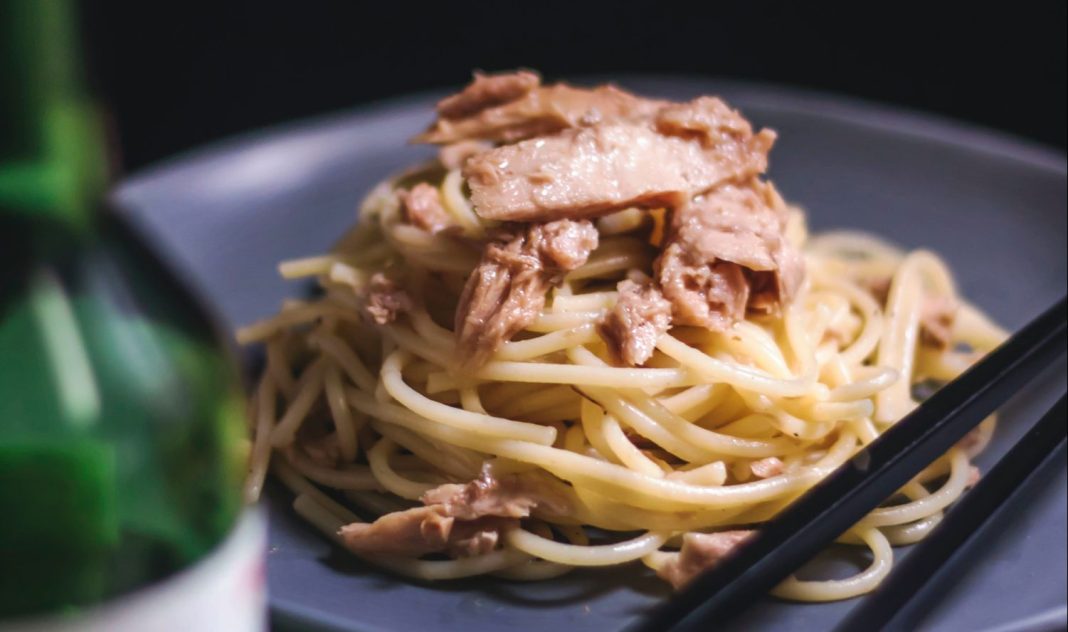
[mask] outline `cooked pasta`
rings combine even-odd
[[[268,468],[296,495],[295,511],[334,539],[347,526],[428,506],[437,491],[508,479],[530,496],[521,515],[499,514],[477,535],[483,544],[462,554],[445,548],[408,554],[355,547],[353,552],[393,572],[428,581],[489,574],[524,580],[549,579],[578,567],[643,563],[673,582],[688,547],[711,541],[692,534],[737,534],[757,528],[917,406],[916,385],[950,380],[1002,340],[1005,333],[960,298],[945,264],[931,251],[904,252],[869,235],[841,232],[807,238],[801,211],[788,208],[784,236],[803,256],[804,280],[780,309],[753,313],[723,330],[677,323],[656,336],[648,358],[634,367],[618,360],[605,337],[602,323],[620,299],[620,281],[650,279],[662,240],[656,212],[627,207],[597,220],[598,243],[585,262],[559,276],[530,321],[477,365],[464,365],[454,315],[487,237],[502,227],[475,210],[463,171],[435,162],[383,183],[362,203],[357,224],[328,253],[279,265],[284,278],[314,278],[322,290],[315,298],[286,304],[277,315],[239,330],[239,341],[266,345],[266,365],[251,401],[252,462],[247,494],[258,497]],[[840,600],[869,591],[890,571],[894,546],[920,540],[975,479],[970,460],[995,429],[992,418],[843,536],[841,541],[870,548],[872,564],[852,578],[821,581],[790,579],[775,590],[780,597],[806,601]],[[449,229],[434,231],[415,226],[405,208],[405,194],[421,183],[435,191]],[[367,318],[369,294],[384,272],[403,301],[386,318]],[[931,340],[932,304],[953,306],[940,341]],[[465,519],[486,526],[486,517],[447,516],[453,529]]]

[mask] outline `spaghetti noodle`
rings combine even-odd
[[[336,540],[344,526],[427,507],[427,498],[493,476],[531,495],[518,519],[493,517],[493,539],[470,540],[467,552],[438,548],[426,554],[354,549],[357,554],[396,573],[428,581],[489,574],[528,580],[552,578],[577,567],[616,565],[640,561],[671,580],[703,540],[685,534],[720,534],[757,528],[917,405],[913,392],[922,383],[952,379],[1006,334],[960,298],[945,264],[930,251],[903,252],[869,235],[839,232],[807,239],[800,211],[792,208],[785,235],[804,254],[805,280],[778,313],[751,314],[725,331],[678,324],[656,337],[652,357],[639,366],[622,366],[609,351],[598,327],[618,299],[617,281],[650,277],[657,247],[644,212],[628,208],[598,220],[600,243],[584,263],[562,276],[533,320],[478,367],[458,368],[453,315],[484,239],[496,226],[473,209],[462,171],[435,163],[381,184],[363,202],[358,221],[330,253],[280,265],[284,278],[315,277],[323,291],[313,300],[288,302],[277,315],[239,330],[239,342],[266,344],[266,366],[250,405],[253,442],[248,497],[258,497],[267,468],[296,494],[295,511]],[[893,546],[920,540],[975,478],[970,460],[994,432],[993,418],[841,538],[872,550],[871,566],[847,580],[787,580],[775,593],[785,598],[809,601],[844,599],[871,590],[890,570]],[[435,233],[413,225],[398,194],[420,183],[433,187],[453,229]],[[362,315],[374,276],[387,270],[410,302],[392,322],[379,323]],[[958,306],[946,340],[936,345],[923,330],[932,300]]]

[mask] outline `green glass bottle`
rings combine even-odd
[[[0,523],[0,622],[47,616],[76,620],[95,605],[161,582],[212,554],[234,528],[241,510],[241,483],[245,462],[243,404],[231,364],[202,310],[183,287],[104,205],[108,168],[98,107],[85,88],[74,8],[68,0],[0,0]]]

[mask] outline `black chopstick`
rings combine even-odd
[[[744,610],[867,514],[963,437],[969,431],[1066,351],[1066,302],[1064,297],[959,377],[933,394],[928,400],[764,526],[747,543],[632,626],[632,632],[659,632],[665,630],[707,630]]]
[[[915,546],[876,592],[864,599],[836,629],[843,631],[854,630],[899,630],[912,629],[905,606],[921,590],[956,556],[962,555],[970,537],[1015,494],[1026,487],[1029,480],[1064,447],[1066,440],[1066,400],[1064,395],[997,464],[985,477],[954,506],[942,523],[921,543]]]

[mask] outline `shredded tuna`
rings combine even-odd
[[[357,553],[374,554],[386,554],[416,556],[445,549],[448,541],[454,519],[445,515],[439,507],[417,507],[403,511],[388,513],[371,523],[352,523],[341,528],[339,532],[347,548]]]
[[[318,464],[332,467],[338,465],[342,459],[340,444],[336,432],[332,432],[314,439],[305,439],[300,441],[304,451],[311,460]]]
[[[552,136],[536,138],[497,148],[469,159],[463,168],[476,212],[485,219],[515,221],[546,221],[564,218],[596,217],[629,207],[655,208],[682,204],[692,196],[727,181],[744,180],[765,170],[773,135],[738,137],[723,135],[719,142],[707,143],[700,139],[662,134],[643,123],[610,122],[590,127],[569,129]]]
[[[747,309],[772,313],[794,296],[804,276],[803,257],[784,237],[787,209],[770,184],[753,180],[744,185],[725,184],[675,211],[667,243],[655,265],[658,281],[666,298],[672,302],[674,319],[677,324],[701,326],[722,331],[744,317]]]
[[[562,84],[541,86],[535,75],[520,73],[478,76],[463,92],[439,104],[439,120],[417,140],[448,145],[473,141],[503,143],[495,148],[472,151],[449,161],[462,166],[474,210],[485,220],[511,222],[551,222],[597,218],[625,209],[672,210],[670,227],[661,221],[656,237],[662,252],[655,265],[656,283],[663,296],[631,289],[602,324],[601,333],[623,364],[648,361],[657,335],[673,322],[724,331],[749,311],[774,314],[796,293],[804,274],[802,256],[785,237],[788,208],[771,185],[760,181],[776,134],[767,130],[755,132],[748,121],[720,99],[706,96],[682,103],[642,98],[609,85],[585,90]],[[515,236],[489,244],[465,289],[457,315],[459,354],[466,366],[483,363],[499,345],[531,322],[543,306],[545,291],[560,274]],[[669,303],[672,315],[663,315]]]
[[[457,557],[481,555],[495,549],[501,530],[515,526],[537,506],[565,516],[569,509],[567,501],[556,496],[541,479],[521,478],[516,474],[495,475],[493,466],[486,464],[478,478],[466,484],[446,484],[427,492],[422,499],[424,506],[384,515],[372,523],[353,523],[342,527],[339,533],[347,547],[355,553],[399,555],[415,557],[434,552],[446,552]]]
[[[456,557],[468,557],[487,553],[495,549],[501,529],[518,526],[518,520],[488,516],[466,521],[447,515],[440,506],[425,506],[386,514],[372,523],[353,523],[343,526],[339,532],[347,548],[355,553],[375,555],[396,555],[408,557],[418,557],[430,553],[445,552]]]
[[[630,280],[623,280],[617,286],[619,296],[615,305],[599,326],[599,331],[613,356],[626,365],[633,366],[645,363],[652,356],[658,337],[669,329],[671,322],[671,303],[664,298],[658,289],[650,283],[640,284]]]
[[[442,99],[436,106],[438,115],[447,119],[456,119],[470,116],[492,107],[515,101],[540,85],[540,79],[537,74],[529,71],[514,72],[488,75],[476,72],[471,83],[462,92]]]
[[[412,304],[411,299],[403,289],[393,281],[379,271],[371,276],[366,298],[365,311],[378,325],[384,325],[394,321],[399,313],[410,311]]]
[[[753,462],[749,465],[754,476],[758,478],[768,478],[782,474],[784,470],[784,464],[778,457],[768,457]]]
[[[445,484],[426,492],[422,498],[423,503],[443,506],[449,515],[466,520],[488,515],[516,518],[527,517],[532,509],[539,506],[556,514],[565,514],[570,509],[566,500],[557,496],[545,479],[530,476],[522,477],[516,474],[498,474],[492,465],[488,464],[483,467],[478,478],[465,484]]]
[[[720,99],[713,97],[703,96],[688,102],[668,104],[659,109],[655,118],[655,126],[661,133],[695,139],[705,146],[723,145],[725,149],[746,153],[751,150],[749,144],[754,138],[752,127],[746,119]],[[756,135],[757,147],[763,147],[765,155],[774,141],[775,133],[769,130],[762,130]],[[739,155],[734,158],[739,161],[745,160],[745,155]]]
[[[710,263],[693,257],[681,244],[673,243],[667,246],[658,260],[658,280],[664,294],[673,304],[673,316],[676,323],[681,324],[702,326],[722,332],[744,317],[749,289],[740,266],[729,262],[715,261]]]
[[[439,161],[446,169],[457,169],[463,167],[467,159],[475,155],[485,152],[492,148],[491,144],[481,141],[463,140],[441,147],[438,152]]]
[[[926,297],[921,310],[921,335],[925,343],[940,349],[947,348],[952,339],[952,331],[959,306],[956,301],[948,297],[939,295]]]
[[[503,484],[495,477],[484,475],[468,484],[445,484],[429,491],[421,499],[427,505],[442,505],[448,515],[465,520],[472,520],[485,515],[491,515],[514,518],[526,517],[538,502],[534,497],[522,493],[513,476]]]
[[[471,521],[460,521],[455,523],[445,552],[456,558],[473,557],[486,554],[496,549],[499,541],[500,533],[506,529],[519,526],[518,520],[499,518],[490,516]]]
[[[920,316],[920,335],[923,343],[941,349],[945,349],[952,339],[952,331],[959,305],[954,299],[941,295],[926,295],[921,305]],[[867,285],[874,297],[885,306],[888,299],[892,279],[888,276],[869,281]]]
[[[703,571],[712,567],[755,532],[748,530],[737,530],[709,534],[699,533],[686,533],[683,537],[683,544],[677,557],[666,563],[656,572],[658,576],[671,583],[674,588],[679,589],[684,586]]]
[[[540,314],[545,302],[545,294],[549,288],[560,283],[565,273],[583,265],[598,242],[598,232],[589,221],[562,220],[543,224],[533,224],[504,232],[485,246],[481,261],[469,277],[460,299],[456,314],[457,347],[460,365],[472,368],[482,365],[501,344],[532,323]]]
[[[439,192],[437,188],[425,182],[420,182],[409,191],[399,190],[398,194],[406,217],[411,224],[431,233],[436,233],[454,224],[452,219],[442,205]]]
[[[500,92],[513,97],[505,102],[502,97],[494,106],[479,107],[464,115],[441,114],[439,104],[439,118],[428,131],[415,138],[416,142],[448,144],[463,140],[478,140],[509,143],[580,126],[587,126],[610,120],[637,120],[648,119],[667,102],[642,98],[610,85],[590,89],[576,88],[563,83],[547,86],[538,86],[520,94],[518,89]],[[477,86],[479,81],[477,77],[475,81],[456,97],[461,97]],[[508,74],[494,77],[498,81],[504,81]],[[469,102],[476,102],[473,91]],[[480,106],[488,101],[479,101]],[[518,83],[519,79],[509,79]]]

